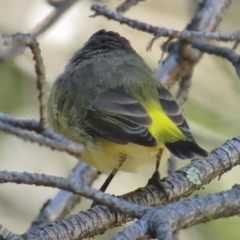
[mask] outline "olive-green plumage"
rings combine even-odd
[[[153,72],[133,49],[128,41],[117,33],[100,30],[92,36],[80,50],[70,60],[63,73],[58,77],[53,86],[49,100],[49,119],[54,130],[72,140],[85,144],[86,152],[81,156],[82,160],[104,172],[108,172],[117,167],[121,155],[127,156],[120,170],[133,172],[140,166],[150,163],[154,160],[159,148],[168,149],[172,154],[181,159],[192,158],[196,156],[208,157],[208,153],[197,145],[193,138],[188,125],[182,115],[176,102],[168,91],[160,83],[155,77]]]

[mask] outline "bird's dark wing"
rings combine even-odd
[[[156,146],[157,143],[155,139],[148,130],[148,127],[151,125],[152,121],[147,112],[138,102],[137,100],[129,96],[124,90],[120,89],[109,89],[111,90],[106,90],[99,95],[89,109],[86,117],[91,129],[92,135],[96,135],[107,140],[120,144],[126,144],[130,142],[145,146],[151,147]]]
[[[158,89],[159,95],[159,99],[163,110],[167,115],[178,127],[186,137],[190,140],[194,140],[189,127],[186,121],[182,115],[180,111],[179,107],[176,101],[172,95],[168,90],[163,87],[162,87]]]
[[[185,141],[179,139],[178,141],[169,143],[165,143],[165,145],[169,150],[172,154],[181,159],[191,159],[195,157],[195,156],[208,157],[209,153],[200,147],[195,141],[191,133],[191,131],[186,121],[182,115],[180,111],[179,107],[177,103],[174,99],[172,95],[168,90],[163,87],[162,87],[158,89],[159,97],[160,102],[163,110],[167,115],[178,127],[187,138],[189,140]]]

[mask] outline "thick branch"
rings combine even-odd
[[[228,141],[222,146],[212,151],[212,160],[196,160],[180,170],[161,180],[161,183],[168,195],[168,201],[175,201],[182,197],[185,197],[201,187],[240,163],[240,136],[238,138]],[[89,210],[67,218],[47,226],[41,229],[37,229],[30,233],[24,235],[24,239],[42,239],[39,237],[48,234],[53,240],[61,236],[61,237],[66,236],[62,239],[86,238],[87,237],[94,236],[114,226],[118,226],[130,220],[134,219],[128,215],[117,212],[112,212],[107,206],[96,206]],[[167,200],[164,193],[155,186],[153,185],[147,185],[145,188],[139,189],[127,195],[122,196],[126,200],[143,205],[147,205],[152,206],[162,204],[166,204]],[[129,205],[131,208],[131,212],[124,208],[123,210],[125,202],[119,206],[118,198],[110,198],[112,197],[104,194],[85,186],[69,181],[69,184],[65,185],[61,185],[61,187],[65,186],[64,188],[84,195],[93,199],[110,203],[117,208],[121,209],[125,212],[136,214],[138,215],[140,209],[138,205]],[[4,179],[4,182],[9,182],[8,178],[2,176],[1,179]],[[78,190],[74,189],[77,185],[82,187]],[[21,182],[13,178],[11,182]],[[49,182],[47,182],[43,185],[49,186]],[[57,236],[53,237],[52,233],[58,234]],[[51,186],[55,182],[51,179]],[[28,182],[35,180],[30,178]],[[85,189],[88,193],[84,192]]]
[[[147,210],[147,211],[140,220],[127,227],[110,239],[113,240],[125,239],[132,240],[137,239],[146,235],[149,234],[154,238],[162,240],[172,240],[173,233],[177,230],[187,228],[200,223],[205,223],[215,219],[231,217],[232,216],[236,216],[240,214],[240,186],[236,185],[231,190],[213,194],[197,196],[189,199],[159,207]]]

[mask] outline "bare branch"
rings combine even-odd
[[[60,190],[55,197],[46,203],[41,210],[39,214],[32,223],[28,231],[29,232],[33,231],[34,229],[42,227],[53,222],[64,218],[70,211],[80,200],[80,196],[72,193],[68,191]],[[72,174],[68,178],[75,182],[78,182],[86,185],[90,185],[95,180],[98,175],[96,169],[89,166],[82,162],[79,162],[73,170]]]
[[[124,2],[119,5],[116,9],[116,12],[120,13],[121,12],[125,12],[131,8],[132,6],[136,5],[140,2],[142,2],[145,0],[125,0]]]
[[[225,218],[238,215],[240,212],[240,186],[236,185],[230,190],[218,193],[205,195],[201,196],[198,195],[193,198],[181,201],[177,203],[169,204],[167,207],[169,216],[171,216],[172,228],[173,230],[186,228],[195,225],[199,223],[204,223],[216,219],[221,218]],[[187,214],[184,214],[184,211],[186,211]]]
[[[214,219],[223,218],[239,215],[240,211],[240,185],[235,185],[232,190],[203,196],[197,196],[193,198],[159,207],[153,208],[139,207],[138,212],[141,212],[138,217],[142,216],[140,220],[128,227],[111,238],[111,240],[124,239],[138,239],[149,234],[158,239],[167,240],[171,240],[174,231],[189,227],[199,223],[204,223]],[[73,216],[69,216],[68,221],[62,220],[56,230],[56,232],[52,226],[45,227],[46,232],[43,236],[40,231],[36,234],[37,230],[34,232],[20,236],[18,235],[14,235],[1,225],[0,226],[0,236],[4,237],[4,239],[23,239],[28,240],[35,239],[40,239],[44,236],[45,238],[51,236],[51,239],[58,239],[62,237],[61,228],[62,221],[65,225],[66,229],[70,221],[72,224],[71,229],[79,227],[73,220],[77,221],[78,219]],[[79,239],[85,237],[82,235],[71,235],[69,236],[64,234],[65,238],[63,239]],[[93,209],[92,216],[85,214],[84,223],[88,223],[87,219],[94,216],[94,211]],[[82,225],[85,230],[90,226]],[[79,217],[83,217],[82,213],[78,213]],[[123,200],[120,204],[125,204]],[[96,216],[100,217],[99,215],[95,215]],[[52,231],[52,233],[48,234]]]
[[[61,4],[59,4],[57,8],[52,11],[47,17],[45,17],[43,21],[37,25],[36,29],[32,31],[31,35],[34,37],[38,37],[40,35],[53,25],[59,19],[63,13],[67,11],[72,5],[78,1],[79,0],[63,0]],[[0,57],[0,61],[3,61],[9,58],[9,57],[13,57],[21,53],[25,48],[25,46],[22,46],[21,42],[20,45],[14,47],[9,50],[5,55]]]
[[[18,240],[23,238],[20,235],[16,234],[15,234],[11,232],[7,229],[0,223],[0,239],[3,240]]]
[[[112,240],[120,240],[118,239],[125,240],[130,240],[141,239],[145,237],[149,232],[149,228],[148,219],[147,219],[143,217],[143,218],[138,221],[137,221],[116,234],[116,235],[109,239]],[[146,238],[149,239],[151,238]]]
[[[194,191],[209,183],[213,179],[221,175],[234,166],[240,164],[240,136],[226,143],[213,151],[211,160],[195,160],[190,164],[178,171],[165,178],[160,180],[162,185],[167,193],[169,201],[175,201],[182,197],[186,197]],[[104,202],[117,209],[120,209],[126,213],[130,213],[138,216],[142,216],[141,210],[147,210],[137,205],[128,203],[131,202],[152,206],[162,204],[166,204],[167,200],[163,192],[153,185],[148,185],[144,188],[137,190],[121,197],[129,202],[123,202],[119,199],[102,193],[91,188],[75,182],[61,178],[49,176],[47,180],[43,175],[37,174],[30,175],[17,173],[14,174],[3,172],[0,175],[0,182],[5,182],[28,183],[57,187],[74,192],[98,201]],[[133,220],[133,217],[119,212],[114,212],[106,206],[99,205],[89,210],[67,218],[45,227],[41,229],[37,229],[28,234],[23,235],[26,239],[41,239],[40,237],[44,235],[53,233],[57,234],[56,238],[50,238],[55,240],[63,233],[66,239],[68,235],[70,239],[79,238],[90,237],[103,232],[110,227],[121,225],[127,221]],[[195,169],[195,175],[194,177],[192,169]],[[59,231],[59,226],[63,230]],[[194,179],[197,178],[198,184]],[[57,179],[57,185],[55,181]],[[38,238],[33,237],[40,236]]]
[[[159,207],[148,209],[143,215],[140,220],[127,227],[122,231],[116,234],[111,240],[126,239],[136,239],[144,236],[149,233],[153,237],[162,240],[173,240],[173,233],[177,230],[187,228],[200,223],[205,223],[215,219],[224,218],[238,215],[240,212],[240,185],[235,185],[232,190],[203,196],[196,196],[190,199],[189,199]],[[127,235],[127,238],[123,237]]]
[[[38,145],[43,145],[55,150],[67,152],[68,153],[75,156],[79,156],[84,150],[83,144],[79,144],[66,139],[60,135],[54,133],[49,129],[43,130],[45,131],[41,133],[43,134],[37,134],[31,131],[24,130],[17,127],[15,127],[7,123],[0,121],[0,130],[6,133],[8,133],[16,136],[21,138],[26,141],[35,142],[40,144]]]
[[[39,106],[40,112],[40,126],[43,130],[44,129],[48,126],[47,119],[47,108],[46,89],[45,70],[43,62],[43,60],[40,53],[41,51],[39,47],[39,43],[37,41],[33,36],[29,34],[24,34],[18,33],[14,35],[4,36],[0,36],[0,43],[2,43],[6,45],[10,45],[18,43],[19,44],[23,44],[31,49],[33,55],[33,59],[35,62],[35,70],[37,78],[36,85],[37,83],[37,88],[39,92],[39,94],[38,98],[40,107]]]
[[[156,72],[156,75],[163,85],[169,88],[177,81],[182,79],[186,79],[190,76],[192,76],[195,65],[197,64],[202,56],[201,52],[191,47],[188,41],[182,40],[178,40],[175,44],[171,46],[170,52],[168,56],[160,67]],[[201,32],[206,31],[214,31],[221,21],[221,17],[232,1],[230,0],[204,0],[198,7],[195,15],[184,31],[197,31]]]
[[[240,33],[239,31],[235,32],[230,32],[226,33],[220,32],[207,32],[189,31],[187,30],[181,31],[169,29],[162,27],[153,26],[149,24],[135,20],[127,18],[121,15],[114,12],[105,6],[100,4],[93,4],[91,8],[91,9],[95,11],[95,14],[91,16],[93,17],[100,16],[104,16],[108,18],[119,22],[119,23],[124,24],[135,29],[152,34],[155,36],[154,40],[161,37],[168,37],[182,39],[188,39],[199,38],[207,40],[229,41],[233,41],[240,40]]]
[[[201,41],[196,39],[191,41],[191,45],[202,52],[215,55],[226,59],[231,62],[234,67],[239,78],[240,78],[240,56],[231,49],[226,47],[222,47],[216,46],[212,44],[205,43]]]
[[[63,190],[70,191],[75,194],[77,194],[93,200],[110,206],[117,210],[125,212],[132,215],[137,215],[139,206],[135,204],[131,203],[119,198],[104,193],[82,183],[73,181],[71,178],[69,179],[44,174],[30,173],[25,172],[23,173],[16,172],[0,171],[0,183],[12,183],[32,185],[49,187],[58,188]]]
[[[170,232],[177,230],[183,229],[201,223],[205,223],[215,219],[231,217],[232,216],[237,216],[240,212],[240,189],[239,185],[234,187],[232,188],[234,189],[223,192],[201,196],[197,196],[193,198],[170,204],[160,208],[159,211],[155,211],[150,215],[151,219],[149,223],[151,227],[150,231],[154,231],[154,229],[159,229],[157,236],[158,240],[159,239],[169,240],[173,238],[167,238],[166,235],[169,235],[169,231],[164,231],[164,229],[159,227],[160,225],[169,224],[170,222]]]
[[[16,132],[18,130],[25,129],[23,130],[33,131],[41,135],[42,137],[49,138],[56,141],[56,145],[59,142],[71,146],[75,146],[76,150],[73,150],[73,147],[70,147],[70,149],[65,151],[74,156],[78,155],[83,152],[83,145],[69,140],[61,135],[58,134],[53,132],[52,130],[48,128],[43,130],[40,126],[40,123],[34,119],[30,119],[16,118],[6,114],[0,112],[0,121],[6,124],[8,124],[16,128]],[[28,140],[23,137],[19,136],[25,140]],[[56,150],[59,148],[55,148]],[[61,150],[59,151],[63,151],[65,150]],[[67,145],[66,148],[67,150]]]
[[[18,128],[27,130],[34,131],[37,133],[42,133],[43,131],[40,126],[39,121],[38,121],[34,119],[30,119],[16,118],[4,113],[0,112],[0,121],[1,121],[8,124]]]

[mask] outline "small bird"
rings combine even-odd
[[[158,172],[160,159],[169,157],[170,153],[181,159],[191,159],[197,156],[202,157],[209,157],[209,153],[203,149],[195,142],[188,125],[181,112],[177,103],[169,91],[163,87],[156,78],[154,73],[132,47],[127,39],[112,31],[101,30],[93,34],[81,49],[77,51],[66,66],[64,71],[56,80],[53,85],[48,102],[49,121],[54,131],[72,140],[85,145],[85,152],[81,155],[80,159],[104,173],[111,173],[100,190],[105,191],[117,171],[136,172],[139,167],[156,162],[156,172]]]

